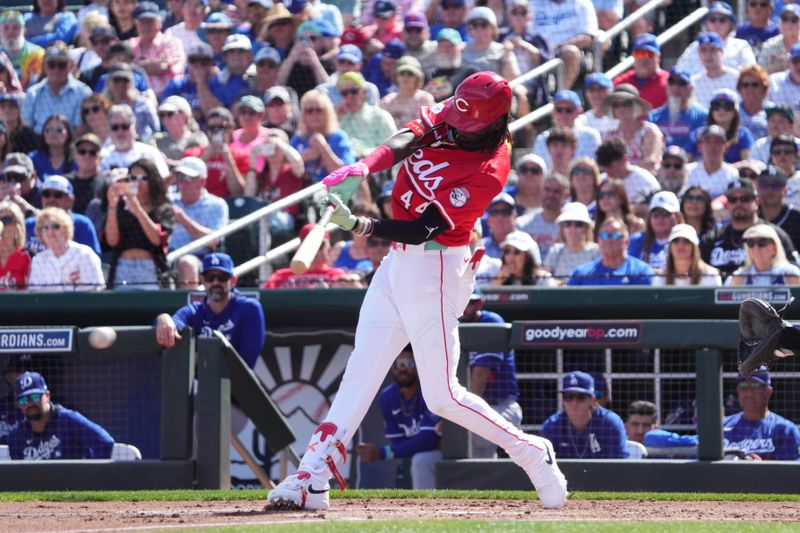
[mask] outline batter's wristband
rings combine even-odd
[[[390,460],[394,458],[394,454],[390,445],[385,445],[382,449],[380,454],[382,459],[385,460]]]
[[[355,226],[351,230],[351,232],[357,235],[369,237],[373,233],[374,229],[374,220],[370,218],[359,216],[357,219]]]
[[[390,168],[394,165],[394,156],[390,148],[385,145],[380,145],[361,161],[369,168],[369,173],[378,172]]]

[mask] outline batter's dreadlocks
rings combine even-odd
[[[458,148],[469,151],[483,151],[488,153],[492,153],[504,142],[511,142],[511,134],[508,128],[510,119],[510,115],[506,114],[496,120],[480,138],[470,139],[465,139],[462,133],[457,131],[455,138],[455,142]]]

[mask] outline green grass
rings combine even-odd
[[[138,491],[12,492],[0,493],[0,502],[39,501],[61,502],[66,501],[216,501],[239,500],[265,500],[266,490],[145,490]],[[767,501],[800,502],[800,494],[729,494],[707,493],[585,492],[577,491],[570,494],[572,500],[693,501]],[[507,491],[491,490],[479,491],[457,490],[349,490],[342,494],[335,490],[331,491],[332,498],[363,499],[369,498],[376,499],[399,498],[417,499],[422,498],[479,499],[514,500],[533,500],[537,497],[533,491]]]

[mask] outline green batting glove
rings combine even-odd
[[[350,210],[343,202],[341,198],[338,194],[331,192],[321,203],[321,208],[324,209],[329,205],[335,206],[335,210],[331,216],[330,221],[335,224],[348,231],[352,230],[356,225],[358,220],[356,216],[352,214]]]
[[[349,201],[358,189],[364,177],[357,175],[350,175],[339,184],[329,187],[329,192],[335,194],[340,197],[343,202]]]

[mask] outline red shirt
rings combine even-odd
[[[613,79],[614,86],[627,83],[635,86],[639,91],[640,97],[651,104],[654,109],[662,106],[667,103],[667,83],[669,76],[669,72],[661,69],[657,69],[655,74],[650,78],[643,80],[636,77],[635,70],[630,70]]]
[[[227,186],[227,165],[222,154],[211,157],[207,163],[208,175],[205,187],[209,192],[219,197],[225,198],[231,196]],[[249,170],[249,154],[233,146],[229,146],[233,157],[240,172],[244,175]],[[186,149],[183,157],[192,156],[200,158],[207,147],[194,146]]]
[[[467,151],[456,148],[426,147],[418,150],[403,161],[392,194],[392,210],[394,220],[416,220],[429,204],[433,204],[449,224],[449,229],[434,239],[437,243],[447,246],[461,246],[469,243],[476,220],[481,217],[491,200],[503,190],[510,168],[510,143],[502,143],[492,155],[482,151]],[[440,103],[430,108],[421,108],[421,118],[424,123],[433,126],[444,121],[438,116],[442,108]]]
[[[318,269],[309,269],[306,273],[299,275],[295,274],[288,268],[280,269],[274,272],[266,282],[261,287],[266,289],[273,288],[326,288],[338,280],[345,274],[344,270],[326,265],[322,268]]]
[[[303,179],[292,172],[290,163],[284,163],[276,177],[274,182],[270,182],[270,177],[268,171],[261,190],[257,193],[259,197],[267,202],[272,203],[298,191],[303,187]],[[283,210],[295,217],[299,215],[300,211],[300,204],[298,203]]]
[[[9,256],[5,264],[0,264],[0,291],[20,289],[24,289],[27,285],[31,262],[30,256],[20,247]]]

